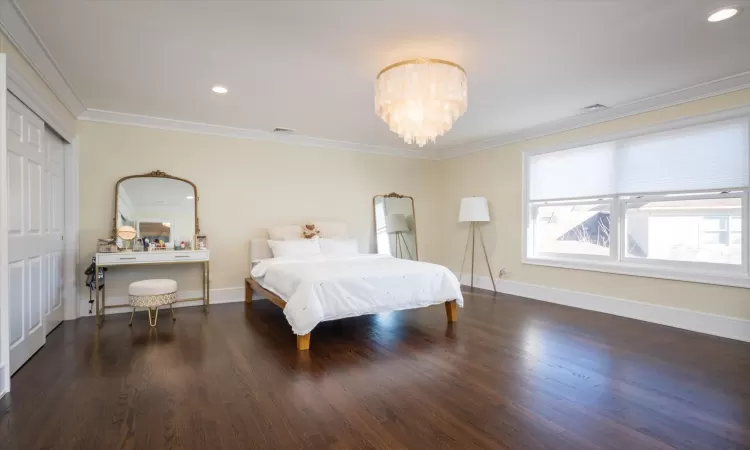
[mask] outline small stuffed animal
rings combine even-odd
[[[307,239],[311,239],[319,235],[320,231],[315,224],[307,224],[302,226],[302,231],[303,237]]]

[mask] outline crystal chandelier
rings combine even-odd
[[[451,129],[452,125],[467,110],[467,77],[463,68],[452,62],[435,59],[420,58],[395,63],[383,69],[376,78],[375,100],[376,112],[389,126],[390,130],[402,137],[407,144],[415,143],[422,148],[428,141],[434,142],[436,138]]]

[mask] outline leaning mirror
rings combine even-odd
[[[412,197],[391,193],[391,194],[375,196],[373,200],[374,207],[375,229],[377,249],[378,254],[385,254],[404,259],[418,260],[418,253],[414,202]]]
[[[118,181],[115,191],[115,216],[113,220],[113,237],[117,237],[117,230],[124,226],[129,226],[134,228],[139,238],[148,238],[150,242],[163,242],[166,248],[173,247],[175,243],[192,242],[194,236],[200,233],[197,212],[198,195],[196,186],[191,181],[171,176],[159,170],[150,173],[125,177]]]

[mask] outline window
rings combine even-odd
[[[376,228],[377,249],[379,254],[390,255],[390,238],[385,225],[386,223],[386,219],[385,203],[382,198],[378,198],[375,204],[375,224],[381,224],[381,226]]]
[[[607,257],[611,254],[610,235],[610,203],[586,202],[535,205],[534,222],[534,235],[535,253],[541,255],[583,255],[593,257]]]
[[[625,253],[626,258],[738,265],[742,264],[741,234],[742,200],[741,195],[720,194],[714,198],[704,199],[667,199],[655,201],[628,200],[625,219],[627,238]],[[737,229],[730,238],[730,221],[735,221]]]
[[[748,223],[748,196],[750,192],[750,144],[748,137],[750,122],[746,117],[647,134],[564,150],[525,155],[525,169],[524,262],[529,263],[750,287]]]

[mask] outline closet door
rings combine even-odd
[[[47,196],[43,213],[44,227],[44,233],[47,237],[47,247],[44,254],[45,273],[46,277],[45,282],[47,293],[43,306],[45,318],[45,335],[50,333],[55,327],[61,323],[64,315],[62,298],[63,290],[63,264],[64,195],[64,140],[48,128],[45,128],[43,144],[45,150],[46,164],[44,175],[44,184]]]
[[[45,216],[49,201],[49,191],[47,177],[47,157],[43,143],[45,123],[9,92],[7,98],[7,124],[8,254],[8,290],[10,345],[10,370],[12,374],[36,352],[45,343],[44,306],[50,291],[48,255],[49,233],[45,226]]]

